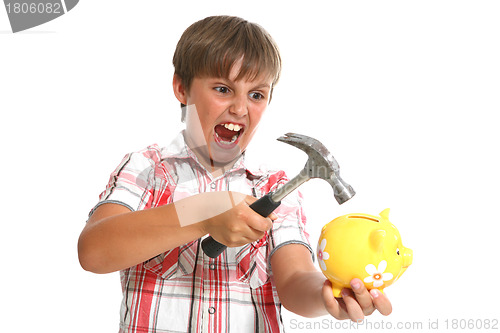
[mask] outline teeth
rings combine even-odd
[[[229,144],[233,143],[237,140],[238,136],[239,135],[234,135],[229,142],[221,140],[220,142],[223,144]],[[218,134],[216,132],[215,135],[220,138]]]
[[[238,124],[226,123],[227,124],[222,125],[226,128],[232,131],[239,131],[242,127],[239,125]]]

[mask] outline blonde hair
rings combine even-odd
[[[193,78],[210,76],[228,78],[229,74],[234,63],[241,59],[242,63],[236,80],[245,78],[252,80],[264,73],[272,80],[270,99],[272,95],[272,90],[279,80],[281,69],[281,58],[278,47],[270,35],[259,25],[234,16],[211,16],[197,22],[188,27],[182,35],[177,45],[173,58],[175,73],[180,79],[185,89],[189,90]]]

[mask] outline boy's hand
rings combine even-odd
[[[376,309],[383,315],[389,315],[392,311],[392,306],[386,295],[382,294],[379,290],[374,289],[369,292],[360,279],[352,279],[351,284],[352,290],[347,288],[342,289],[342,298],[336,299],[333,295],[331,284],[327,279],[325,282],[322,291],[323,301],[326,308],[331,315],[338,319],[350,319],[356,322],[363,320],[365,316],[372,314]]]
[[[272,221],[278,217],[272,212],[266,219],[254,211],[248,206],[258,199],[240,193],[232,192],[228,192],[231,199],[231,204],[222,213],[208,219],[203,224],[204,230],[212,236],[216,241],[229,247],[235,247],[244,245],[252,242],[261,239],[272,226]],[[219,202],[215,202],[214,205],[219,205]]]

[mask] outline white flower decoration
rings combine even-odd
[[[394,274],[390,273],[384,273],[384,272],[387,267],[387,262],[383,259],[379,264],[377,269],[373,264],[368,264],[365,268],[366,272],[370,275],[364,279],[364,282],[368,283],[372,283],[373,281],[373,286],[376,288],[381,287],[384,283],[384,281],[388,281],[392,279]]]
[[[326,239],[322,239],[321,243],[320,243],[318,248],[317,255],[318,261],[320,266],[323,271],[326,271],[327,268],[326,267],[325,260],[329,259],[329,254],[323,250],[325,249],[327,243]]]

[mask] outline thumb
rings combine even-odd
[[[244,200],[248,205],[250,205],[254,203],[254,202],[258,200],[258,199],[252,196],[248,195],[247,194]]]
[[[337,299],[333,296],[333,292],[331,283],[329,280],[325,280],[325,281],[322,288],[322,297],[324,305],[327,311],[334,317],[338,319],[342,319],[342,309]]]

